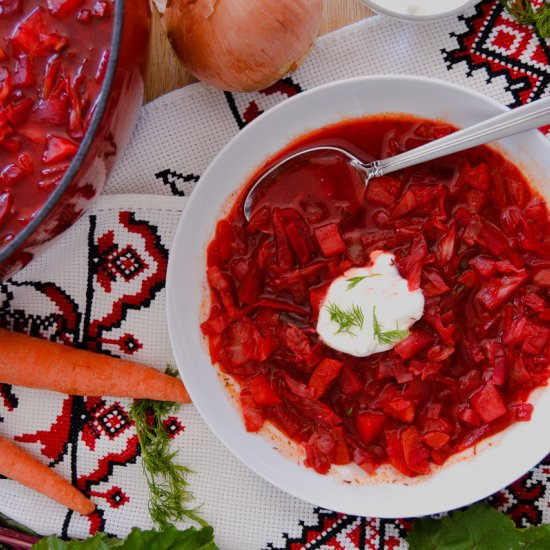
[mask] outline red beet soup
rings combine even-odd
[[[113,22],[114,1],[108,0],[4,0],[0,5],[0,248],[12,240],[33,218],[60,182],[78,148],[90,121],[101,89],[109,57]]]
[[[533,390],[548,383],[550,350],[549,331],[550,247],[549,214],[544,200],[532,189],[518,168],[495,150],[482,146],[370,181],[366,190],[360,178],[343,160],[333,155],[302,158],[276,177],[257,200],[249,223],[243,216],[244,191],[227,218],[220,220],[207,252],[207,275],[211,296],[210,317],[200,326],[208,342],[212,361],[239,382],[241,411],[247,431],[255,432],[268,421],[305,449],[306,465],[323,474],[333,465],[355,463],[369,474],[388,463],[407,476],[427,475],[434,464],[441,465],[450,457],[519,421],[529,421],[533,406],[527,401]],[[370,252],[383,251],[394,254],[397,269],[412,291],[421,288],[425,301],[423,315],[391,350],[358,358],[327,346],[317,333],[316,322],[329,284],[351,268],[368,266]],[[343,122],[308,134],[289,146],[278,158],[307,145],[332,144],[343,146],[367,161],[395,155],[454,131],[449,125],[403,116],[381,116]]]

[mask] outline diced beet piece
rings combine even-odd
[[[30,14],[17,25],[11,37],[11,41],[19,48],[25,52],[34,56],[45,56],[52,52],[56,52],[62,50],[68,43],[68,39],[60,35],[55,32],[56,23],[54,19],[50,17],[44,9],[39,6],[33,10]]]
[[[507,407],[498,389],[491,383],[487,383],[475,394],[470,399],[470,401],[475,410],[480,414],[484,422],[488,423],[503,415],[507,412]]]
[[[379,436],[382,432],[382,430],[386,421],[386,417],[382,414],[373,412],[365,412],[355,417],[355,427],[362,442],[366,445],[372,444]]]
[[[433,342],[433,337],[427,332],[419,328],[414,328],[405,339],[397,343],[393,348],[396,353],[404,360],[412,358],[428,345]]]
[[[49,12],[59,17],[64,17],[68,15],[75,10],[82,4],[82,0],[47,0],[47,4]]]
[[[358,393],[363,390],[364,384],[359,377],[349,365],[345,365],[342,370],[340,375],[339,382],[341,391],[346,395],[354,395]]]
[[[253,396],[251,392],[246,390],[240,392],[240,400],[241,408],[247,432],[257,432],[262,428],[265,420],[264,414],[261,409],[257,407]]]
[[[322,253],[325,258],[328,258],[342,254],[346,251],[346,246],[339,229],[337,225],[333,223],[314,229],[314,233]]]
[[[400,472],[407,476],[413,477],[415,474],[408,466],[405,461],[401,440],[397,431],[390,431],[392,432],[385,431],[386,441],[386,451],[391,464]]]
[[[351,461],[350,451],[346,442],[343,429],[339,426],[332,428],[331,432],[335,443],[335,450],[333,459],[332,463],[336,465],[342,465],[349,464]]]
[[[34,105],[34,101],[30,98],[27,98],[17,103],[12,103],[8,106],[7,111],[7,116],[11,124],[16,127],[22,124],[28,117],[32,110]]]
[[[338,376],[343,366],[343,362],[334,359],[324,358],[315,368],[309,380],[308,385],[311,389],[314,397],[318,398],[324,395],[327,390],[332,383]]]
[[[444,432],[436,431],[432,431],[425,433],[422,437],[422,441],[431,448],[438,450],[445,446],[450,440],[450,436]]]
[[[361,447],[357,446],[352,451],[353,459],[359,467],[365,471],[368,475],[372,475],[378,467],[378,462],[372,453]]]
[[[463,421],[467,423],[471,424],[475,426],[480,426],[482,422],[482,419],[479,413],[475,410],[468,407],[463,407],[458,413],[458,418]]]
[[[255,402],[258,407],[271,407],[281,405],[282,401],[278,394],[273,390],[268,377],[264,374],[258,374],[258,375],[247,380],[246,385],[247,388],[251,393]]]
[[[431,470],[428,461],[430,455],[427,447],[422,442],[422,440],[418,431],[414,426],[409,426],[402,430],[400,437],[403,450],[403,455],[405,463],[409,469],[418,474],[424,475],[430,473]]]
[[[372,179],[368,184],[363,198],[368,201],[386,206],[390,206],[394,204],[399,193],[401,183],[397,179],[386,176],[381,176]]]
[[[61,161],[71,159],[76,153],[79,146],[69,139],[54,135],[48,134],[44,151],[42,157],[43,164],[50,164]]]
[[[408,424],[412,423],[414,419],[415,415],[415,407],[413,403],[409,400],[400,398],[396,398],[389,402],[384,409],[384,413],[392,417]]]

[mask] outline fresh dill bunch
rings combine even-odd
[[[186,518],[194,521],[203,526],[208,525],[197,513],[197,508],[189,509],[184,505],[194,500],[193,494],[189,493],[187,475],[193,472],[188,468],[175,462],[176,452],[170,452],[170,435],[164,423],[165,417],[179,408],[179,404],[171,402],[158,401],[146,399],[135,400],[130,409],[130,416],[134,422],[141,449],[143,470],[150,492],[148,507],[151,518],[160,529],[164,529],[172,523]],[[173,376],[177,376],[177,370],[172,367],[168,366],[164,373]]]
[[[511,16],[519,23],[534,26],[537,33],[541,38],[545,39],[550,37],[550,4],[546,2],[536,11],[530,0],[500,0],[501,3]]]
[[[375,273],[370,275],[353,277],[346,279],[348,283],[346,290],[349,290],[353,288],[363,280],[367,278],[373,277],[375,276],[379,276],[382,274]]]
[[[375,338],[382,344],[393,345],[399,342],[405,338],[410,334],[408,330],[400,330],[398,329],[390,331],[383,331],[375,313],[375,307],[373,307],[373,326]]]
[[[353,327],[363,328],[364,320],[364,315],[362,309],[356,305],[352,305],[350,309],[346,310],[341,309],[340,307],[333,303],[329,303],[326,307],[330,315],[331,320],[339,325],[339,328],[336,334],[345,332],[353,336],[357,336],[352,330]]]

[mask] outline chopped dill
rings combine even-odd
[[[192,473],[190,469],[175,462],[176,453],[169,450],[171,439],[164,422],[167,415],[177,410],[180,405],[176,403],[141,399],[133,403],[129,413],[134,422],[141,449],[143,471],[149,488],[150,493],[148,505],[150,516],[160,529],[165,529],[169,524],[186,518],[194,521],[202,525],[207,525],[205,521],[197,515],[197,509],[188,509],[184,505],[194,499],[188,488],[187,474]],[[176,376],[177,371],[169,366],[165,371],[167,375]]]
[[[373,309],[373,324],[375,339],[376,337],[381,344],[393,345],[399,342],[405,338],[410,334],[408,330],[399,330],[397,325],[397,329],[392,331],[386,331],[382,332],[382,328],[378,321],[375,311],[375,306]]]
[[[381,274],[375,273],[370,275],[353,277],[346,279],[348,283],[346,290],[349,290],[353,288],[363,280],[367,278],[373,277],[376,276],[381,276]]]
[[[353,411],[353,406],[349,406],[351,407],[346,411],[345,415],[348,417],[350,417],[352,415]]]
[[[541,38],[545,39],[550,37],[550,5],[547,1],[536,10],[533,6],[531,0],[500,0],[501,4],[516,21],[521,24],[532,25],[537,33]]]
[[[339,325],[339,328],[336,333],[347,333],[353,336],[357,336],[352,330],[353,327],[363,328],[364,320],[364,315],[362,309],[356,305],[352,305],[350,309],[346,310],[343,310],[333,303],[329,303],[326,307],[330,315],[331,320]]]

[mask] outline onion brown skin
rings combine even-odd
[[[172,46],[188,71],[203,82],[223,90],[237,92],[250,92],[268,87],[286,74],[296,69],[311,47],[318,33],[323,9],[323,0],[169,0],[166,12],[166,30]]]

